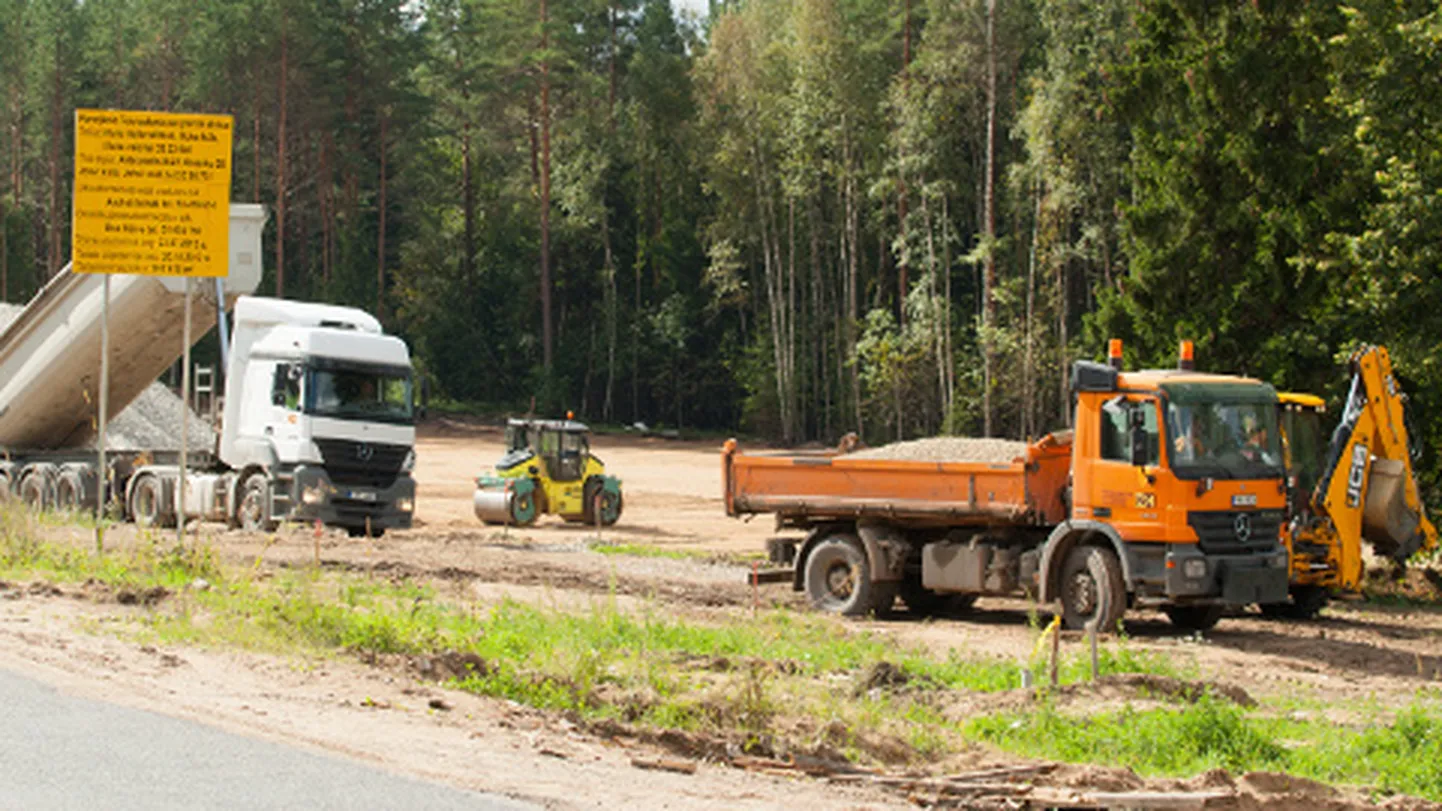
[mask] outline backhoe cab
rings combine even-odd
[[[495,472],[478,477],[472,504],[477,517],[487,524],[531,525],[540,514],[557,514],[567,521],[610,526],[619,519],[622,509],[621,480],[605,473],[604,463],[590,452],[588,426],[569,418],[563,420],[509,419],[506,430],[506,453],[495,466]]]

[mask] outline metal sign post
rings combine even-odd
[[[98,456],[96,502],[96,552],[103,552],[105,509],[108,480],[106,462],[106,428],[108,419],[109,371],[109,321],[110,275],[103,275],[102,296],[101,347],[98,418]]]
[[[191,356],[192,280],[187,276],[185,283],[181,399],[181,426],[179,468],[179,479],[177,495],[177,518],[178,540],[183,545],[185,538],[186,510],[186,499],[188,480],[187,464],[190,378]]]

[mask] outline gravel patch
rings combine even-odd
[[[181,429],[181,398],[162,383],[154,382],[125,409],[113,418],[107,427],[106,444],[108,450],[179,450]],[[206,421],[192,410],[188,422],[188,450],[195,452],[214,452],[216,448],[216,433]]]
[[[885,446],[861,450],[848,454],[848,458],[914,461],[946,462],[1009,463],[1026,452],[1026,443],[1012,440],[942,436],[894,443]]]

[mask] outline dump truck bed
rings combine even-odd
[[[1011,463],[913,461],[855,457],[835,452],[776,454],[742,454],[735,440],[728,440],[722,452],[723,495],[729,516],[772,512],[789,523],[814,523],[832,519],[884,518],[921,524],[1050,525],[1065,519],[1064,491],[1070,460],[1071,432],[1053,433],[1026,447],[1025,452]]]
[[[63,449],[80,447],[94,435],[98,394],[104,279],[98,275],[71,273],[68,266],[52,278],[9,325],[0,330],[0,449]],[[185,282],[184,278],[119,274],[111,277],[109,309],[110,327],[109,415],[119,414],[183,353]],[[229,276],[222,281],[228,306],[239,295],[253,292],[261,277],[260,250],[264,211],[258,204],[231,205]],[[216,322],[214,281],[206,278],[194,284],[198,292],[192,310],[192,340],[200,340]]]

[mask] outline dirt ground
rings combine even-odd
[[[419,680],[407,671],[337,660],[303,663],[233,652],[139,647],[95,630],[132,609],[75,599],[43,589],[0,590],[0,664],[39,676],[70,690],[374,762],[384,768],[535,802],[546,807],[744,808],[757,807],[875,808],[910,805],[904,792],[764,774],[703,762],[693,775],[635,768],[632,759],[668,756],[656,743],[584,732],[560,717],[449,690]],[[230,560],[276,566],[320,564],[333,568],[412,575],[480,601],[509,597],[568,608],[604,598],[624,605],[657,602],[683,616],[742,621],[756,605],[802,605],[788,585],[748,585],[749,567],[734,556],[760,552],[775,528],[764,516],[747,523],[726,517],[720,496],[719,443],[622,436],[596,437],[593,448],[622,480],[626,507],[619,523],[601,532],[548,518],[525,530],[484,527],[470,512],[473,479],[502,455],[502,436],[496,429],[442,420],[423,426],[418,444],[417,528],[368,541],[297,527],[271,538],[214,528],[200,531],[218,554]],[[1178,635],[1160,614],[1130,614],[1128,645],[1174,657],[1198,678],[1240,688],[1253,696],[1297,699],[1302,714],[1310,704],[1360,708],[1356,717],[1337,709],[1318,710],[1346,724],[1378,723],[1425,688],[1442,689],[1442,612],[1339,603],[1313,623],[1278,623],[1252,615],[1229,618],[1203,637]],[[966,614],[933,620],[837,621],[838,632],[859,627],[933,649],[1025,661],[1036,641],[1026,602],[984,599]],[[1266,807],[1343,807],[1352,802],[1319,787],[1282,786],[1264,774],[1208,786],[1206,775],[1176,789],[1222,788],[1251,808],[1259,795],[1278,800]],[[603,555],[589,549],[595,542],[642,544],[718,555],[716,560]],[[1117,782],[1114,770],[1059,771],[1056,784],[1102,787]],[[977,768],[1016,763],[1016,758],[980,751],[973,755]],[[1064,635],[1063,646],[1080,652],[1083,641]],[[1125,788],[1158,789],[1130,777]]]

